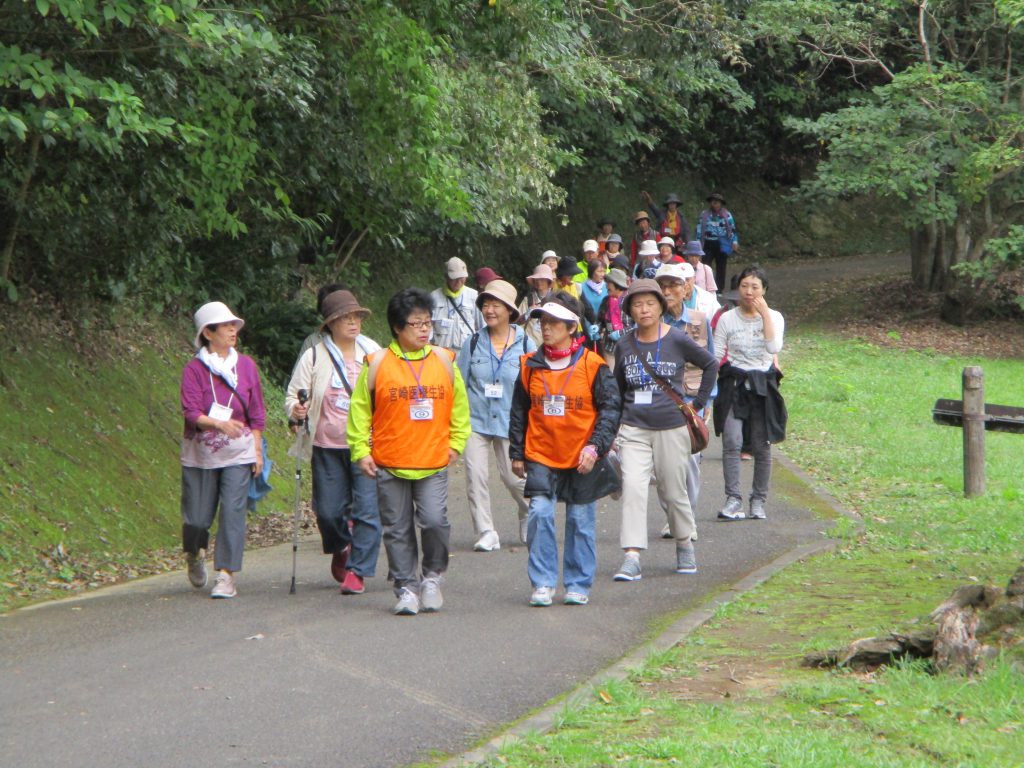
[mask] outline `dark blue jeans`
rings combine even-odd
[[[347,567],[362,578],[374,576],[381,540],[381,525],[377,502],[376,481],[365,476],[352,461],[349,449],[330,449],[314,446],[312,456],[312,481],[315,513],[322,540],[324,554],[331,554],[341,551],[351,542],[352,548]],[[349,519],[354,524],[350,533]]]

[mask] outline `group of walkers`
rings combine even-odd
[[[580,260],[546,251],[525,281],[529,288],[521,301],[514,285],[486,267],[476,271],[477,290],[466,286],[470,270],[457,256],[444,263],[444,284],[433,293],[407,287],[390,297],[385,314],[392,340],[384,348],[362,334],[362,321],[371,313],[342,285],[325,286],[317,298],[323,325],[304,342],[286,392],[285,409],[291,426],[311,439],[313,508],[333,576],[344,594],[364,593],[383,538],[398,616],[441,610],[449,556],[448,471],[461,455],[477,552],[494,552],[502,547],[491,506],[490,454],[517,511],[519,540],[527,546],[531,606],[551,606],[561,577],[564,604],[586,605],[596,575],[596,503],[603,497],[621,498],[621,563],[613,579],[628,582],[642,578],[640,555],[648,548],[647,507],[652,482],[667,520],[662,535],[675,540],[675,572],[697,573],[695,510],[700,486],[700,453],[692,451],[687,415],[710,421],[722,437],[725,499],[719,520],[763,519],[771,470],[771,443],[783,440],[786,416],[777,361],[784,333],[783,317],[766,304],[767,274],[754,265],[735,276],[736,290],[724,294],[725,260],[738,246],[735,224],[717,192],[700,215],[694,241],[675,195],[667,196],[664,212],[645,194],[657,225],[641,211],[630,254],[608,219],[583,246]],[[188,577],[197,589],[207,583],[204,550],[218,505],[221,517],[214,563],[217,574],[211,597],[235,597],[234,575],[240,570],[249,479],[262,471],[263,396],[255,363],[234,350],[242,320],[215,301],[195,312],[197,353],[183,373],[182,517]],[[741,451],[754,458],[754,482],[746,510],[739,478]],[[557,503],[565,503],[564,550],[559,558],[555,521]],[[709,255],[721,274],[716,277],[704,261]]]

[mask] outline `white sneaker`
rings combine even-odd
[[[234,598],[237,593],[232,573],[225,571],[219,571],[215,581],[214,586],[211,591],[211,598],[220,599],[225,599]]]
[[[724,507],[718,513],[718,519],[728,521],[740,520],[745,519],[746,515],[743,511],[742,499],[735,497],[729,497]]]
[[[423,612],[435,612],[440,610],[443,605],[443,596],[440,587],[441,576],[437,575],[431,575],[424,578],[421,583],[420,592],[420,601]]]
[[[534,589],[530,599],[530,606],[542,607],[551,606],[553,601],[553,596],[555,591],[553,587],[539,586]]]
[[[491,530],[483,533],[473,546],[474,550],[480,552],[488,552],[495,551],[500,549],[500,543],[498,535],[495,531]]]
[[[763,499],[750,499],[749,516],[752,519],[764,520],[766,517],[765,508]]]
[[[408,588],[402,588],[399,594],[399,599],[393,609],[394,615],[415,615],[419,612],[420,606],[420,601],[418,595]]]

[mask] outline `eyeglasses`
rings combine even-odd
[[[407,321],[405,326],[415,329],[429,329],[432,325],[432,321],[427,320],[425,321]]]

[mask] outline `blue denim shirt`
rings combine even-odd
[[[520,356],[536,350],[536,345],[520,325],[511,325],[515,338],[504,351],[499,362],[490,343],[489,333],[486,327],[478,331],[464,343],[457,357],[457,364],[463,375],[467,389],[472,432],[484,435],[507,438],[509,433],[509,421],[514,385],[520,373]],[[496,381],[502,385],[502,398],[485,397],[485,386]]]

